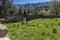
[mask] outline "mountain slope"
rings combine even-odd
[[[39,9],[40,8],[41,10],[42,7],[46,9],[49,9],[49,2],[43,2],[39,3],[33,3],[21,4],[16,4],[13,6],[20,7],[24,7],[25,9],[29,9],[33,10],[34,9]]]

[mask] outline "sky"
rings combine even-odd
[[[21,4],[32,3],[44,2],[49,2],[49,0],[13,0],[14,2],[14,4]]]

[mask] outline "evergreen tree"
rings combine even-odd
[[[60,0],[51,0],[50,5],[50,9],[52,14],[58,15],[59,14],[60,6]]]
[[[9,17],[12,11],[13,13],[13,0],[2,0],[2,4],[0,6],[1,7],[1,11],[0,11],[2,16],[5,18],[7,18],[8,15]]]
[[[18,14],[21,15],[22,15],[24,10],[23,7],[19,7]]]

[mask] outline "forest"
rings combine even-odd
[[[9,0],[11,1],[7,0],[7,1],[0,1],[2,2],[0,6],[0,14],[1,12],[0,17],[2,19],[7,19],[7,21],[11,21],[14,22],[11,20],[18,21],[22,20],[23,21],[25,17],[26,19],[26,21],[38,18],[59,18],[60,16],[60,1],[58,0],[51,0],[50,2],[46,2],[36,3],[32,3],[28,4],[30,3],[26,4],[13,4],[13,0]],[[18,18],[19,16],[19,20]]]

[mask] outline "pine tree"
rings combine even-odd
[[[52,14],[58,15],[59,14],[60,6],[60,0],[51,0],[50,5],[50,9]]]
[[[2,2],[0,6],[1,7],[0,11],[2,16],[5,18],[7,18],[7,15],[11,14],[11,13],[13,10],[13,0],[2,0]]]

